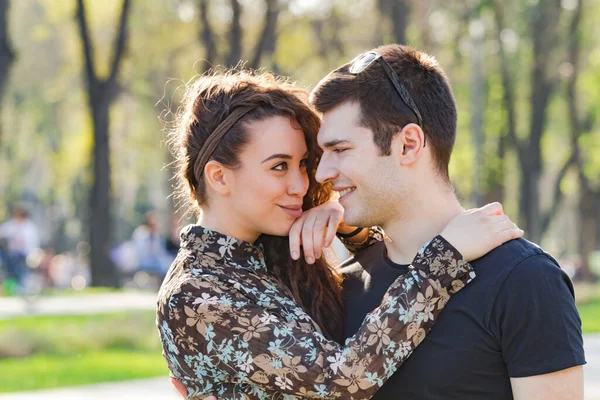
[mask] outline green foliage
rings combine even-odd
[[[20,391],[150,377],[169,374],[162,353],[153,311],[137,312],[90,315],[25,317],[7,320],[0,320],[0,392]],[[75,295],[72,301],[78,301]]]
[[[598,299],[591,301],[578,305],[578,309],[582,320],[582,328],[584,333],[595,333],[600,332],[600,297]]]
[[[160,352],[117,350],[107,350],[100,352],[88,352],[68,356],[56,355],[41,355],[23,359],[8,359],[0,360],[0,393],[36,390],[90,384],[163,376],[168,380],[168,370],[165,362]]]
[[[95,315],[27,317],[0,321],[0,358],[18,358],[41,355],[62,356],[72,356],[82,353],[109,350],[126,350],[148,352],[160,352],[160,344],[157,330],[155,326],[155,312],[150,312],[132,313],[102,314]],[[72,301],[78,301],[75,296]]]

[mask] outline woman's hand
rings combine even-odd
[[[460,252],[467,261],[471,261],[481,257],[502,244],[508,241],[522,237],[524,232],[503,213],[502,205],[499,203],[492,203],[480,208],[469,210],[453,218],[443,230],[441,235]]]
[[[320,258],[324,247],[329,247],[333,241],[338,228],[342,228],[344,210],[337,200],[330,200],[330,201],[306,211],[295,221],[290,230],[289,234],[290,254],[295,261],[300,258],[300,246],[302,246],[304,254],[305,260],[310,264],[314,263],[316,259]]]

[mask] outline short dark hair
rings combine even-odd
[[[456,103],[447,76],[433,57],[410,47],[391,43],[375,49],[392,67],[399,77],[400,81],[408,90],[422,116],[426,144],[431,146],[432,152],[437,169],[444,178],[449,181],[448,166],[456,137],[457,117]],[[404,104],[381,66],[377,62],[358,74],[353,74],[349,71],[352,61],[333,71],[317,84],[311,95],[311,101],[319,112],[325,113],[347,102],[358,102],[361,110],[360,124],[373,131],[373,139],[381,155],[391,155],[391,142],[394,134],[410,123],[418,123],[415,113]]]

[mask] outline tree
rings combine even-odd
[[[241,26],[242,8],[239,0],[230,0],[230,4],[232,12],[232,20],[228,34],[229,50],[226,54],[222,55],[218,52],[215,39],[216,35],[211,26],[209,15],[208,0],[198,0],[198,9],[200,16],[200,39],[205,51],[205,57],[204,70],[207,70],[221,61],[228,68],[234,67],[245,58],[242,52],[242,42],[244,33]],[[275,51],[277,39],[276,31],[278,18],[280,10],[277,0],[265,0],[266,9],[263,27],[259,38],[256,44],[251,57],[249,67],[255,69],[262,67],[261,61],[264,55],[271,56]],[[276,65],[271,65],[271,69],[277,69]]]
[[[8,30],[8,11],[10,4],[9,0],[0,0],[0,105],[2,104],[2,100],[8,79],[11,67],[15,59],[15,54],[10,44]],[[2,135],[0,129],[0,144],[2,140]]]
[[[406,44],[407,42],[406,32],[411,9],[410,7],[409,0],[378,0],[378,6],[382,17],[390,19],[392,27],[394,42],[400,44]]]
[[[90,257],[92,285],[116,287],[120,285],[119,275],[109,256],[109,251],[111,228],[111,200],[109,128],[110,127],[109,112],[111,105],[117,97],[119,92],[118,81],[119,68],[121,64],[128,36],[127,22],[131,4],[131,0],[123,0],[118,30],[113,47],[109,74],[107,78],[101,78],[97,75],[94,60],[94,50],[85,13],[84,0],[77,0],[77,18],[83,49],[88,104],[92,115],[94,144],[92,157],[94,175],[90,198],[89,238],[90,244]]]
[[[595,249],[598,239],[597,221],[600,199],[600,191],[594,190],[592,183],[585,173],[583,157],[580,145],[580,139],[582,132],[591,130],[592,110],[588,112],[587,117],[582,121],[580,117],[578,96],[576,88],[580,70],[581,34],[579,30],[580,24],[582,18],[583,0],[578,0],[569,28],[568,39],[568,61],[572,69],[566,85],[567,101],[572,154],[571,159],[576,166],[579,185],[578,202],[578,216],[579,221],[577,249],[582,261],[579,272],[582,279],[591,280],[593,276],[589,263],[589,256]]]
[[[529,237],[535,242],[539,242],[562,196],[560,190],[553,196],[554,200],[549,212],[543,214],[540,209],[540,181],[543,170],[541,143],[545,130],[549,102],[558,82],[555,76],[550,74],[551,56],[558,40],[558,32],[559,20],[562,8],[559,0],[539,0],[530,11],[531,19],[529,24],[533,53],[533,64],[530,73],[530,113],[528,134],[523,140],[517,135],[515,93],[515,82],[508,66],[509,62],[501,36],[506,26],[505,4],[498,0],[493,1],[496,28],[500,45],[499,50],[501,75],[504,92],[503,99],[507,121],[507,139],[510,145],[517,153],[521,174],[519,208],[523,213],[522,218]],[[560,189],[560,184],[572,160],[568,159],[560,170],[556,186]]]

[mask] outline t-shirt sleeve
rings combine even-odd
[[[491,328],[499,343],[510,377],[525,377],[549,373],[585,364],[581,326],[581,320],[575,305],[573,286],[569,278],[560,268],[552,258],[544,254],[538,254],[524,260],[513,269],[500,288],[490,314]]]

